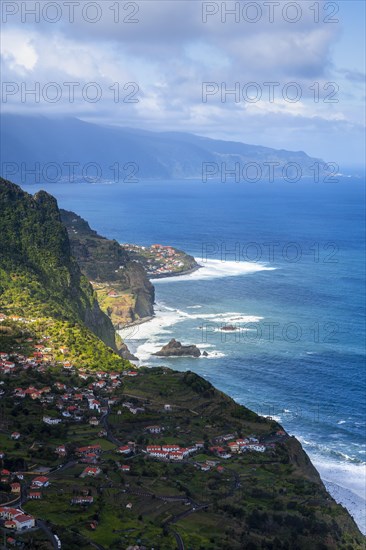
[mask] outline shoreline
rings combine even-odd
[[[162,275],[153,277],[148,279],[151,281],[158,280],[169,278],[177,278],[183,276],[189,275],[195,272],[204,267],[205,266],[198,265],[188,270],[177,273],[173,273],[166,275]],[[126,329],[146,323],[152,320],[156,317],[155,308],[154,309],[154,315],[144,317],[126,324],[122,328],[118,328],[114,327],[117,334],[118,333]],[[156,302],[152,305],[156,306]]]
[[[345,486],[346,478],[341,479],[339,472],[342,468],[342,463],[336,463],[330,460],[326,465],[320,459],[319,455],[316,455],[301,442],[301,437],[294,435],[309,456],[312,463],[318,472],[322,481],[331,497],[338,503],[345,507],[356,523],[362,534],[366,535],[366,522],[365,517],[366,511],[365,507],[366,499],[362,497],[350,487]],[[152,327],[154,332],[162,328],[162,326],[171,326],[166,323],[170,319],[165,319],[166,315],[170,310],[174,313],[180,311],[157,303],[157,309],[154,317],[143,321],[145,325],[144,330],[147,333],[139,339],[149,341],[147,321],[153,321],[156,327]],[[138,348],[142,346],[136,342],[134,346],[132,342],[138,340],[136,334],[131,337],[131,343],[127,341],[130,339],[126,338],[128,347],[132,344],[132,353],[139,355]],[[152,355],[149,349],[144,349],[143,357],[139,360],[139,365],[149,366],[149,360],[147,356]],[[219,390],[230,395],[226,390],[215,385]],[[282,425],[282,418],[278,421]],[[169,366],[169,368],[174,368],[174,366]],[[164,316],[165,307],[166,311]]]
[[[320,475],[323,483],[331,497],[339,504],[345,508],[354,520],[362,534],[366,537],[366,517],[365,500],[351,490],[332,480],[324,478]],[[311,461],[319,473],[318,467],[316,462]]]
[[[197,265],[188,270],[183,271],[179,272],[174,272],[166,274],[158,274],[148,278],[151,281],[163,279],[183,276],[191,274],[204,267],[198,264]]]

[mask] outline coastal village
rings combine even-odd
[[[198,268],[194,258],[179,250],[171,246],[167,246],[159,244],[154,244],[149,247],[134,245],[136,244],[122,244],[121,247],[128,252],[132,260],[141,264],[145,269],[149,277],[156,278],[186,273]]]
[[[0,416],[0,454],[1,480],[0,525],[7,538],[9,547],[19,542],[22,548],[26,548],[28,537],[41,533],[56,547],[60,548],[62,538],[45,521],[43,500],[50,506],[56,490],[70,512],[79,507],[88,518],[79,530],[87,537],[92,533],[98,533],[99,520],[90,520],[90,513],[99,497],[101,487],[119,487],[125,498],[124,509],[130,513],[135,505],[134,500],[139,492],[129,481],[143,469],[149,478],[149,467],[155,472],[154,463],[173,465],[179,463],[191,472],[192,468],[204,476],[212,472],[221,476],[230,472],[236,486],[240,485],[237,469],[227,470],[229,464],[246,455],[257,463],[261,454],[276,460],[275,455],[276,445],[287,439],[287,434],[279,429],[263,434],[231,432],[221,433],[211,429],[201,439],[195,438],[192,430],[181,429],[176,423],[181,421],[181,405],[174,397],[173,391],[168,401],[147,399],[138,389],[139,385],[134,382],[148,377],[148,369],[127,369],[120,372],[91,371],[79,369],[68,360],[69,350],[64,346],[56,350],[49,335],[44,334],[37,338],[29,337],[25,331],[26,337],[17,341],[17,348],[27,347],[28,355],[18,351],[0,351],[0,408],[4,409],[5,403],[12,407],[10,414]],[[24,327],[32,324],[35,320],[0,314],[0,326],[8,321]],[[190,507],[191,512],[206,506],[185,495],[180,503]],[[168,369],[157,369],[154,378],[163,377],[168,380]],[[188,414],[193,419],[199,418],[199,413],[192,408]],[[55,361],[54,356],[61,353],[64,361]],[[27,422],[27,417],[32,419],[33,429]],[[13,415],[15,423],[5,420]],[[22,380],[32,380],[31,384],[23,384]],[[70,471],[73,476],[70,491]]]

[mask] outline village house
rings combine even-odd
[[[145,430],[152,434],[160,434],[163,428],[157,425],[153,425],[145,428]]]
[[[237,442],[230,442],[229,441],[228,446],[231,452],[237,453],[239,450],[239,446]]]
[[[14,529],[19,532],[20,531],[24,531],[33,528],[35,525],[35,520],[33,516],[27,514],[21,513],[20,513],[11,520],[7,520],[5,523],[5,527],[9,529]]]
[[[22,435],[18,432],[13,432],[11,435],[11,439],[16,440],[18,440],[21,436]]]
[[[21,492],[21,487],[20,483],[16,482],[11,484],[11,492],[15,494],[20,494]]]
[[[100,445],[98,444],[94,444],[96,445],[91,445],[83,447],[80,447],[75,450],[75,454],[78,456],[83,456],[92,453],[96,454],[100,454],[102,450]]]
[[[219,457],[225,459],[231,458],[231,454],[226,451],[223,447],[218,446],[214,446],[209,448],[210,451],[215,454]]]
[[[130,472],[130,466],[128,465],[121,465],[120,468],[121,471],[125,473]]]
[[[118,293],[114,290],[112,290],[107,293],[108,297],[112,297],[113,298],[118,297]]]
[[[5,520],[5,527],[9,529],[13,529],[17,531],[23,531],[27,529],[33,528],[35,525],[35,520],[33,516],[25,514],[20,510],[15,508],[7,507],[0,507],[0,517]]]
[[[67,453],[65,445],[58,445],[60,446],[56,447],[55,452],[60,457],[64,457],[68,454]]]
[[[71,504],[82,505],[88,504],[88,505],[92,504],[94,500],[93,496],[76,496],[71,499]]]
[[[167,451],[159,450],[154,450],[149,453],[150,456],[160,459],[167,459],[168,455],[168,453]]]
[[[101,469],[98,467],[91,467],[89,466],[85,468],[80,477],[84,477],[87,476],[91,477],[95,477],[101,473]]]
[[[21,511],[15,508],[8,507],[4,507],[0,506],[0,518],[9,520],[14,518],[15,516],[21,514],[19,513],[23,513]]]
[[[148,445],[146,448],[146,452],[150,454],[151,453],[158,450],[160,451],[161,450],[161,446],[159,445]]]
[[[32,487],[48,487],[49,485],[49,478],[48,478],[44,476],[40,476],[35,478],[32,480]]]
[[[244,450],[248,450],[252,451],[261,452],[261,453],[265,452],[266,448],[264,445],[256,444],[250,444],[242,448]]]
[[[0,479],[1,483],[9,483],[10,480],[11,472],[6,469],[2,469],[1,472],[1,477]]]
[[[50,416],[44,416],[43,418],[43,422],[49,425],[56,425],[62,422],[62,419],[49,417]]]
[[[28,495],[28,498],[32,500],[40,500],[42,497],[42,493],[38,491],[30,491]]]
[[[129,446],[122,446],[117,449],[117,453],[126,455],[131,453],[131,450]]]
[[[184,456],[184,453],[181,451],[174,451],[169,453],[169,459],[174,460],[183,460]]]
[[[179,445],[170,444],[166,444],[168,445],[162,445],[161,450],[168,452],[172,452],[181,450]]]
[[[98,412],[100,412],[100,407],[101,405],[99,401],[94,399],[89,399],[88,401],[89,409],[91,410],[95,410]]]

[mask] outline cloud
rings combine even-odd
[[[257,2],[263,15],[257,23],[246,22],[243,13],[253,17],[253,13],[243,11],[248,2],[225,2],[226,7],[240,5],[239,21],[235,20],[236,15],[222,14],[222,2],[205,3],[198,1],[175,0],[171,2],[156,0],[122,3],[106,0],[96,3],[101,11],[100,21],[93,23],[88,20],[96,15],[92,8],[83,14],[83,1],[76,7],[74,21],[70,22],[67,3],[60,1],[61,17],[57,23],[50,23],[41,11],[38,23],[30,16],[22,23],[22,12],[10,17],[3,26],[2,81],[31,87],[38,81],[41,87],[40,102],[22,101],[20,92],[8,96],[3,110],[41,112],[50,115],[64,114],[103,120],[108,123],[160,130],[185,130],[218,137],[233,137],[264,145],[306,149],[306,144],[312,146],[311,131],[323,133],[324,123],[329,131],[347,123],[357,134],[360,98],[353,85],[360,86],[362,75],[355,69],[337,69],[334,57],[334,47],[341,38],[341,25],[314,22],[314,13],[309,8],[310,3],[301,3],[301,18],[295,24],[285,20],[294,16],[294,11],[283,12],[289,2],[281,1],[272,24],[264,2]],[[257,103],[246,102],[243,92],[248,82],[257,82],[263,93]],[[49,81],[61,87],[62,95],[58,102],[47,101],[42,91]],[[206,102],[202,102],[202,82],[215,82],[220,90]],[[286,86],[294,81],[301,90],[301,96],[297,102],[287,101]],[[93,82],[100,87],[101,97],[95,104],[86,97],[84,91]],[[335,103],[325,101],[333,89],[325,86],[331,81],[342,84],[342,89],[333,96],[339,100]],[[235,88],[237,82],[240,87],[240,102],[232,95],[222,96],[223,85],[228,90]],[[267,82],[278,82],[274,101],[269,101]],[[138,102],[127,102],[133,88],[129,83],[136,83]],[[72,102],[68,94],[67,82],[77,82]],[[203,23],[202,9],[219,9]],[[329,138],[327,143],[318,143],[324,151],[330,151]],[[326,2],[319,2],[319,11],[323,15]],[[28,8],[36,3],[27,1],[20,3]],[[265,126],[275,123],[275,132]],[[114,21],[119,4],[118,22]],[[116,103],[116,88],[120,95]],[[50,10],[47,17],[55,16]]]
[[[9,68],[13,72],[17,75],[24,75],[35,68],[39,57],[36,51],[35,36],[33,33],[25,33],[20,29],[4,30],[2,34],[2,42],[1,55],[4,62]]]

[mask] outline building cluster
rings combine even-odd
[[[35,519],[32,515],[26,514],[21,510],[17,508],[2,506],[4,507],[0,507],[0,517],[3,522],[4,527],[8,529],[14,530],[19,532],[35,527]]]
[[[126,244],[122,247],[129,252],[134,260],[144,265],[149,276],[160,275],[167,275],[180,271],[184,268],[183,253],[170,246],[166,246],[159,244],[154,244],[150,247],[144,247],[130,244]]]
[[[200,449],[202,449],[204,446],[203,442],[198,442],[188,447],[181,447],[175,444],[157,445],[148,445],[145,450],[146,454],[151,457],[163,460],[179,461],[189,457]]]

